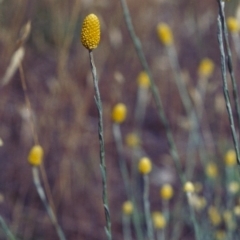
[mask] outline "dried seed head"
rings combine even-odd
[[[32,147],[29,153],[28,158],[28,162],[33,166],[37,166],[41,165],[43,157],[44,152],[42,147],[40,145],[36,145]]]
[[[98,18],[95,14],[89,14],[84,20],[83,22],[81,34],[81,41],[84,47],[88,49],[89,50],[95,49],[98,45],[100,41],[100,22]]]

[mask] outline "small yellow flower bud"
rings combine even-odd
[[[119,124],[125,121],[127,113],[127,109],[126,105],[122,103],[119,103],[115,105],[112,111],[112,119],[114,122]]]
[[[173,196],[174,192],[172,186],[169,184],[165,184],[161,187],[160,191],[160,195],[163,200],[170,200]]]
[[[160,40],[163,44],[167,46],[172,45],[173,41],[173,37],[172,32],[170,28],[167,24],[163,23],[159,23],[157,26],[157,34]]]
[[[193,193],[195,189],[194,190],[194,186],[192,182],[189,181],[185,183],[184,186],[184,191],[187,193]]]
[[[229,17],[227,20],[227,26],[229,30],[231,33],[235,33],[239,32],[240,26],[239,28],[239,23],[237,19],[233,17]]]
[[[152,216],[153,224],[155,229],[164,229],[166,225],[166,220],[164,216],[161,212],[153,212]]]
[[[210,178],[216,178],[218,174],[218,169],[216,164],[212,162],[211,162],[207,164],[205,170],[206,175]]]
[[[208,215],[210,220],[212,224],[212,225],[217,226],[222,222],[222,219],[220,214],[217,208],[213,206],[210,206],[208,210]]]
[[[139,168],[139,172],[144,175],[150,173],[152,169],[152,166],[151,161],[148,157],[144,157],[140,159],[138,167]]]
[[[230,182],[228,186],[228,190],[230,193],[235,194],[239,191],[239,187],[240,187],[238,182],[237,181],[233,181],[231,182]]]
[[[140,145],[140,140],[137,134],[133,133],[129,133],[126,137],[125,141],[127,145],[127,146],[132,147],[136,147]]]
[[[98,18],[95,14],[89,14],[84,20],[83,22],[81,34],[81,41],[84,47],[88,49],[89,50],[95,49],[98,45],[100,41],[100,22]]]
[[[212,74],[214,70],[214,64],[212,60],[207,58],[204,58],[200,63],[198,69],[198,74],[200,77],[209,78]]]
[[[225,158],[224,158],[226,166],[230,166],[228,167],[235,166],[237,163],[237,159],[235,150],[231,149],[227,151],[225,155]]]
[[[134,209],[132,202],[130,201],[125,201],[122,206],[122,210],[125,215],[131,215],[133,211],[133,207]]]
[[[32,147],[29,153],[28,158],[28,162],[33,166],[37,166],[41,165],[43,157],[44,151],[43,153],[43,149],[40,145],[36,145]]]
[[[150,84],[150,82],[148,74],[146,72],[142,71],[143,72],[140,72],[137,79],[138,85],[139,87],[144,88],[148,88]]]

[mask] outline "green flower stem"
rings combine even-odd
[[[230,126],[232,135],[238,163],[240,164],[239,146],[237,134],[233,118],[232,109],[230,101],[228,86],[227,81],[226,63],[225,48],[224,50],[223,35],[223,26],[222,28],[223,23],[222,15],[221,14],[222,10],[220,10],[217,21],[218,21],[218,40],[221,57],[221,68],[223,84],[223,89],[226,106],[230,123]],[[222,5],[221,1],[219,1],[219,5],[220,9],[222,9]]]
[[[164,229],[158,229],[157,228],[156,233],[157,240],[165,240],[165,233]]]
[[[102,196],[103,204],[105,213],[106,225],[105,229],[107,236],[108,240],[112,240],[111,225],[110,213],[109,208],[108,200],[107,185],[107,176],[105,160],[105,150],[104,143],[103,126],[103,122],[102,105],[99,88],[98,85],[98,79],[96,69],[94,62],[93,54],[91,50],[89,50],[90,64],[93,78],[95,94],[94,99],[95,97],[95,101],[97,108],[99,117],[98,124],[98,131],[100,147],[100,165],[102,180],[103,189]]]
[[[44,205],[46,209],[50,219],[55,228],[57,233],[60,240],[66,240],[65,236],[62,230],[62,229],[58,223],[57,219],[51,206],[48,202],[43,188],[41,184],[41,183],[39,175],[39,171],[38,167],[32,167],[33,180],[37,191],[40,198]]]
[[[131,217],[130,216],[123,213],[122,219],[123,231],[124,240],[132,240],[131,229],[131,224],[130,226],[131,221]]]
[[[147,231],[148,240],[153,240],[154,238],[153,226],[152,222],[150,206],[149,197],[149,178],[148,174],[144,174],[146,175],[143,175],[144,187],[143,197],[144,209],[145,217],[146,221]]]
[[[0,216],[0,224],[8,240],[16,240],[16,239],[11,231],[8,227],[4,219]]]
[[[128,8],[128,7],[125,0],[121,0],[121,4],[123,9],[124,18],[129,32],[133,42],[136,51],[141,64],[144,70],[148,75],[150,80],[150,86],[157,109],[157,112],[166,132],[168,144],[170,149],[170,153],[173,159],[177,172],[182,183],[183,184],[184,184],[186,180],[181,168],[180,160],[174,140],[171,129],[168,122],[165,114],[160,96],[160,94],[156,85],[154,81],[149,67],[142,49],[141,43],[139,39],[136,35],[133,26]]]
[[[234,45],[236,53],[237,53],[238,59],[240,59],[240,45],[239,44],[240,40],[239,33],[233,33],[231,34],[233,41]]]
[[[225,15],[224,11],[225,1],[221,0],[217,0],[219,7],[219,16],[218,14],[219,19],[219,23],[218,27],[221,32],[222,37],[221,38],[222,44],[224,44],[226,53],[225,62],[226,60],[227,65],[231,80],[233,88],[233,95],[235,106],[237,112],[238,128],[240,128],[240,108],[239,99],[236,81],[235,76],[233,69],[232,57],[231,50],[228,38],[228,33]],[[238,162],[240,165],[239,151],[237,151],[238,158]]]

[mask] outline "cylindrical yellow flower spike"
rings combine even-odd
[[[144,71],[140,72],[137,78],[138,86],[142,88],[148,88],[150,84],[150,82],[148,74]]]
[[[212,162],[209,162],[206,166],[205,171],[206,175],[210,178],[216,178],[218,174],[218,169],[216,164]]]
[[[226,166],[227,166],[231,167],[236,165],[237,163],[237,159],[235,150],[231,149],[227,151],[225,155],[225,158],[224,158]]]
[[[164,229],[166,226],[166,220],[164,216],[161,212],[153,212],[152,217],[154,228],[159,229]]]
[[[96,48],[98,45],[100,41],[100,22],[98,18],[95,14],[89,14],[84,20],[83,22],[81,34],[81,41],[84,47],[88,49],[88,50],[92,50]]]
[[[187,181],[184,185],[184,191],[187,193],[193,193],[195,191],[193,183],[188,181],[188,183]]]
[[[238,20],[237,19],[233,17],[229,17],[227,20],[227,26],[230,32],[235,33],[239,32],[240,27],[239,24]]]
[[[150,173],[152,169],[152,165],[151,161],[148,157],[144,157],[140,159],[138,167],[140,173],[144,175]]]
[[[29,153],[28,158],[28,162],[33,166],[40,166],[42,162],[44,152],[42,147],[40,145],[36,145],[32,147]]]
[[[163,44],[167,46],[172,45],[173,41],[173,37],[172,32],[170,28],[167,24],[163,23],[159,23],[157,26],[157,33],[160,40]]]
[[[209,78],[212,74],[214,70],[214,64],[212,60],[208,58],[204,58],[200,63],[198,69],[198,74],[200,77]]]
[[[122,206],[122,210],[125,215],[131,215],[133,211],[134,208],[132,202],[130,201],[125,201]]]
[[[125,121],[127,113],[127,109],[126,105],[122,103],[119,103],[115,105],[112,111],[112,119],[114,122],[119,124]]]
[[[172,186],[169,184],[165,184],[161,187],[160,191],[160,195],[163,200],[170,200],[173,196],[174,192]]]

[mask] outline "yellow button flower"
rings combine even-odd
[[[122,206],[122,210],[125,215],[131,215],[133,211],[134,208],[132,202],[130,201],[125,201]]]
[[[139,87],[144,88],[148,88],[150,84],[150,80],[148,75],[145,71],[141,71],[143,72],[140,72],[137,79],[138,85]]]
[[[174,192],[172,186],[169,184],[165,184],[161,187],[160,191],[160,195],[163,200],[170,200],[173,196]]]
[[[227,151],[225,155],[224,159],[226,166],[230,166],[228,167],[235,166],[237,163],[237,159],[235,150],[231,149]]]
[[[210,59],[208,58],[204,58],[200,63],[198,69],[198,73],[200,77],[202,77],[209,78],[212,74],[214,70],[215,64],[214,66],[214,62]]]
[[[28,158],[28,162],[33,166],[37,166],[41,165],[43,157],[44,152],[42,147],[40,145],[36,145],[32,147],[29,153]]]
[[[114,122],[119,124],[125,121],[127,113],[127,109],[126,105],[122,103],[119,103],[115,105],[112,111],[112,119]]]
[[[213,162],[209,162],[206,166],[205,171],[206,175],[210,178],[216,178],[218,174],[218,170],[217,165]]]
[[[168,46],[173,44],[173,37],[172,32],[170,28],[167,24],[163,23],[159,23],[157,26],[157,34],[160,40],[164,45]]]
[[[152,169],[152,165],[151,161],[148,157],[144,157],[140,159],[138,167],[140,173],[144,175],[150,173]]]
[[[127,145],[127,146],[132,147],[136,147],[140,145],[140,140],[137,134],[133,133],[130,133],[126,136],[125,141]]]
[[[84,20],[83,22],[81,34],[81,41],[84,47],[88,49],[89,50],[95,49],[98,45],[100,41],[100,22],[98,18],[95,14],[89,14]]]
[[[229,17],[227,20],[227,26],[230,32],[235,33],[239,32],[240,26],[239,28],[239,23],[237,19],[233,17]]]
[[[193,193],[195,191],[194,184],[191,182],[189,181],[184,184],[184,188],[183,188],[186,193]]]
[[[159,229],[164,229],[166,225],[166,220],[164,216],[161,212],[153,212],[152,217],[154,228]]]

